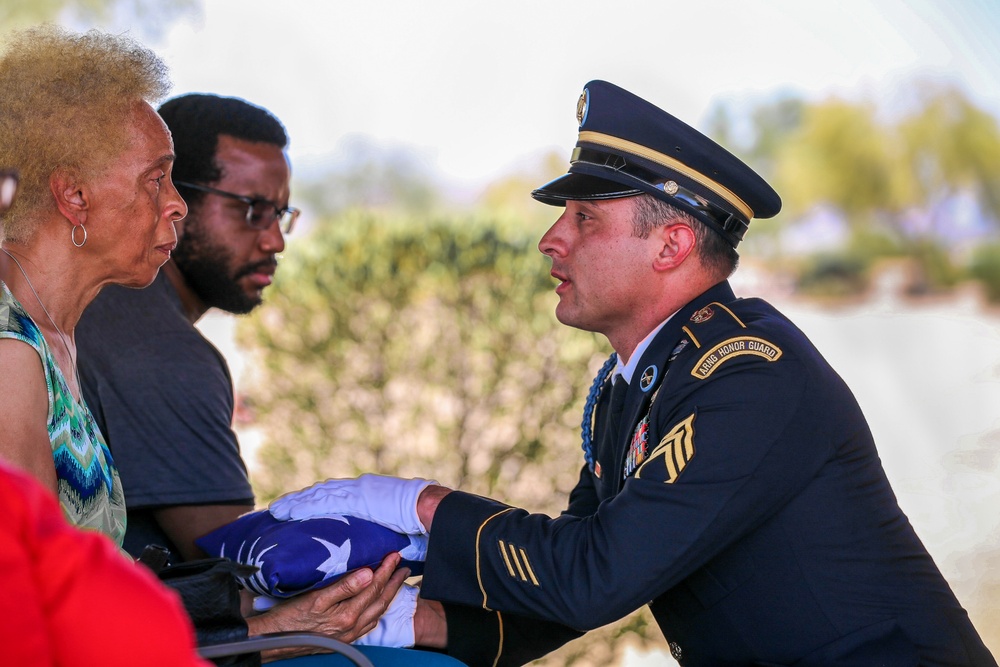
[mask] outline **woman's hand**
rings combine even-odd
[[[396,571],[400,558],[397,553],[392,553],[384,559],[381,565],[374,571],[363,568],[348,574],[334,584],[281,602],[267,612],[247,618],[251,636],[282,631],[303,631],[318,632],[349,644],[373,629],[410,573],[406,567]],[[319,652],[314,646],[264,652],[264,661],[287,658]]]

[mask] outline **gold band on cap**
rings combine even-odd
[[[689,178],[718,195],[740,211],[749,220],[753,218],[753,211],[743,200],[730,190],[721,184],[693,169],[676,159],[633,142],[602,133],[591,131],[580,131],[578,141],[603,145],[624,152],[633,154],[673,170]]]

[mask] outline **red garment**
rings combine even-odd
[[[105,535],[79,530],[66,522],[55,498],[30,476],[0,464],[0,505],[5,516],[0,521],[0,664],[21,667],[120,667],[139,665],[159,665],[174,667],[210,667],[195,654],[193,629],[177,596],[143,567],[130,562]]]

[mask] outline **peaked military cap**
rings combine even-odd
[[[742,239],[752,219],[773,217],[780,210],[781,202],[776,192],[748,166],[712,140],[673,116],[627,91],[608,82],[596,80],[587,84],[577,104],[577,118],[580,124],[578,141],[571,157],[568,173],[533,191],[531,196],[546,204],[562,206],[569,200],[597,200],[621,198],[647,193],[693,215],[725,238],[735,248]]]

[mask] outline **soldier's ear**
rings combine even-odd
[[[679,267],[692,253],[696,244],[696,239],[693,231],[688,225],[681,223],[670,223],[653,229],[652,236],[659,241],[659,251],[654,259],[653,266],[655,270],[666,271]]]

